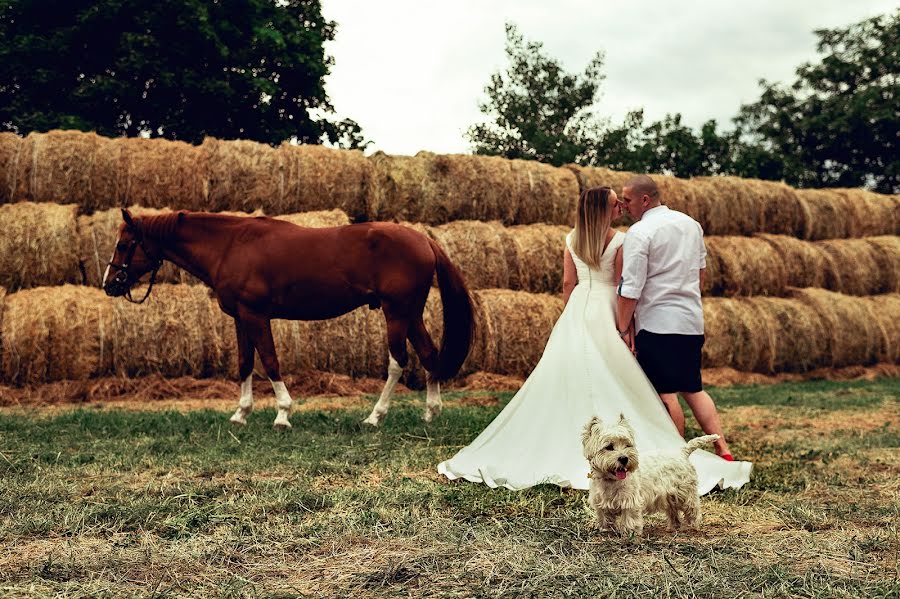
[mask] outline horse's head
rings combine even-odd
[[[151,286],[162,261],[161,251],[157,244],[143,234],[140,219],[135,220],[127,209],[122,209],[123,223],[120,224],[116,245],[104,276],[102,285],[107,295],[114,297],[124,296],[131,301],[130,292],[132,287],[147,273],[152,271]]]

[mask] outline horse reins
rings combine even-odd
[[[124,263],[120,265],[110,261],[107,266],[117,271],[112,282],[126,287],[130,276],[128,269],[138,246],[140,246],[149,260],[150,255],[139,234],[131,240],[126,254]],[[123,296],[129,303],[142,304],[148,298],[153,287],[157,273],[162,265],[162,259],[155,259],[148,288],[143,298],[139,300],[134,300],[131,294],[131,286],[128,286],[126,291]]]

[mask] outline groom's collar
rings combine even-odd
[[[662,204],[644,212],[640,219],[642,220],[649,215],[653,213],[656,213],[668,210],[667,206]]]

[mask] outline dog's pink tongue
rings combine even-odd
[[[621,470],[619,470],[615,472],[617,479],[621,480],[625,479],[627,475],[627,471]]]

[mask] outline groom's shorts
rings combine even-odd
[[[658,393],[699,392],[703,388],[701,376],[701,352],[705,339],[704,335],[659,334],[643,330],[638,333],[635,339],[638,362]]]

